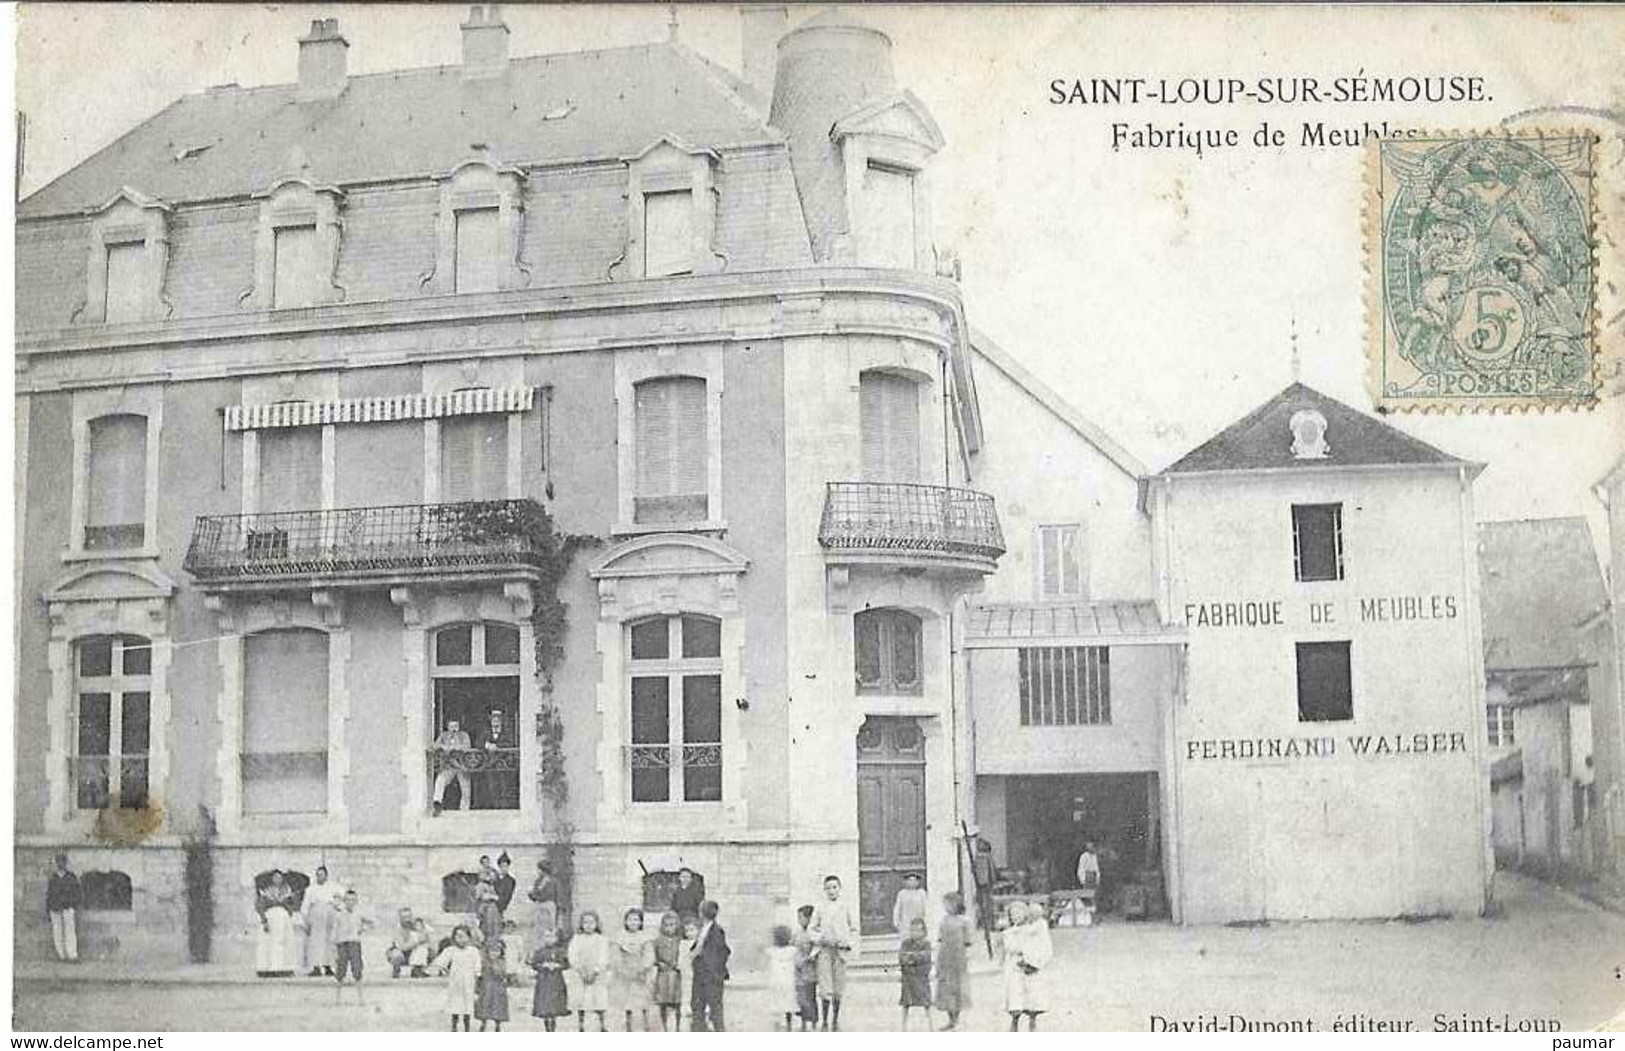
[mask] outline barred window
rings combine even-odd
[[[1516,742],[1514,727],[1514,708],[1509,705],[1491,705],[1487,707],[1488,742],[1491,747],[1512,747]]]
[[[1027,726],[1070,725],[1109,725],[1111,721],[1110,702],[1110,656],[1108,647],[1032,647],[1019,650],[1020,723]]]

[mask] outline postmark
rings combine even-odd
[[[1481,411],[1588,407],[1598,401],[1597,346],[1593,307],[1596,290],[1593,161],[1597,140],[1588,132],[1448,135],[1378,141],[1371,146],[1366,241],[1370,283],[1368,365],[1373,398],[1379,411]]]

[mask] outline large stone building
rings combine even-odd
[[[501,17],[476,5],[464,26],[461,65],[351,77],[338,23],[318,20],[299,42],[298,84],[210,90],[181,99],[19,204],[17,230],[17,908],[21,952],[44,951],[43,878],[49,855],[66,848],[92,884],[82,924],[89,950],[175,960],[185,952],[184,842],[212,824],[216,957],[246,954],[255,880],[273,868],[307,874],[323,861],[375,908],[461,909],[460,876],[480,853],[512,852],[523,884],[542,856],[572,853],[577,906],[658,901],[672,869],[697,869],[748,951],[831,870],[859,892],[867,926],[884,929],[901,872],[923,869],[934,887],[956,883],[950,613],[1004,550],[991,499],[965,485],[982,434],[959,289],[937,273],[926,178],[942,136],[920,100],[895,82],[886,36],[820,15],[788,31],[783,7],[745,10],[746,81],[672,40],[652,46],[514,58]],[[594,537],[560,570],[559,536]],[[469,748],[433,747],[456,720]]]

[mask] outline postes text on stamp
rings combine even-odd
[[[1593,201],[1593,136],[1579,132],[1559,135],[1464,135],[1377,141],[1373,146],[1366,244],[1373,283],[1368,348],[1372,393],[1379,411],[1437,408],[1456,411],[1590,406],[1597,400],[1596,345],[1591,306],[1595,295]]]

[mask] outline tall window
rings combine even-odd
[[[445,417],[440,424],[441,500],[447,502],[500,500],[506,497],[507,463],[507,417],[498,413]]]
[[[141,548],[145,540],[147,449],[147,419],[134,415],[113,415],[91,420],[89,424],[89,461],[84,541],[85,550],[115,550]]]
[[[274,270],[273,305],[275,309],[305,307],[314,304],[318,277],[316,226],[281,226],[274,231]]]
[[[687,614],[642,620],[627,627],[630,675],[631,737],[629,752],[632,803],[721,801],[722,795],[721,678],[721,623],[712,617]]]
[[[499,289],[499,272],[500,240],[497,208],[457,210],[454,215],[456,229],[455,252],[455,291],[462,293],[490,292]]]
[[[863,191],[867,199],[865,211],[869,218],[869,228],[860,239],[864,264],[894,268],[914,268],[916,237],[914,193],[916,175],[908,170],[870,161],[865,171]]]
[[[1295,576],[1296,580],[1305,582],[1342,580],[1344,576],[1343,551],[1340,504],[1292,505]]]
[[[653,379],[638,383],[634,389],[636,488],[634,499],[634,521],[641,523],[703,522],[708,516],[708,451],[705,380],[687,376]]]
[[[241,755],[242,806],[244,814],[321,813],[327,809],[329,641],[324,632],[300,629],[270,631],[248,636],[244,641],[244,686]]]
[[[151,669],[151,644],[147,639],[127,634],[85,637],[76,643],[76,709],[74,715],[75,752],[72,761],[77,809],[136,809],[146,807],[149,793],[148,772],[150,735]]]
[[[1296,643],[1298,708],[1299,722],[1347,721],[1353,718],[1350,655],[1350,642]]]
[[[144,314],[145,300],[145,269],[146,245],[144,241],[108,244],[106,251],[104,317],[107,322],[123,322],[140,320]]]
[[[860,427],[862,447],[862,480],[874,482],[918,482],[920,478],[920,434],[919,389],[917,382],[902,376],[878,371],[867,371],[860,375]]]
[[[1050,726],[1109,725],[1111,721],[1110,696],[1110,655],[1107,647],[1032,647],[1019,650],[1018,672],[1020,723],[1025,726]]]
[[[648,193],[644,198],[644,273],[647,278],[691,273],[694,266],[694,208],[691,191]]]
[[[1040,526],[1038,532],[1039,598],[1080,597],[1084,593],[1081,553],[1081,526],[1074,524]]]
[[[919,694],[923,689],[921,623],[919,618],[905,611],[892,609],[863,610],[854,617],[855,645],[855,673],[857,692],[871,694]]]
[[[1488,742],[1491,747],[1510,748],[1516,744],[1514,721],[1514,708],[1509,705],[1488,705],[1487,710],[1488,734]]]
[[[316,427],[282,427],[261,430],[258,437],[259,463],[259,510],[264,513],[319,509],[321,499],[321,430]]]

